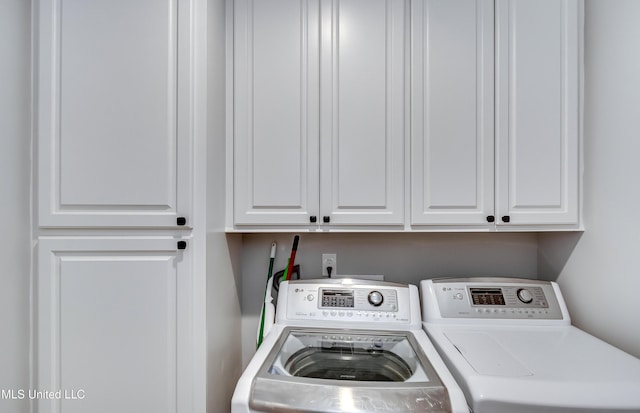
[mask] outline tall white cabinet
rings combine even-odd
[[[37,152],[37,204],[35,308],[35,389],[59,393],[61,397],[35,399],[37,412],[204,412],[206,408],[206,332],[204,183],[206,131],[206,2],[202,0],[133,0],[128,2],[65,0],[40,0],[36,6],[35,125]]]
[[[192,253],[190,249],[176,250],[174,240],[169,237],[106,238],[102,237],[49,237],[39,240],[38,253],[39,272],[37,292],[38,312],[37,390],[61,391],[61,398],[37,400],[38,412],[135,412],[148,411],[168,413],[202,411],[194,409],[194,351],[193,296]]]
[[[125,3],[105,1],[45,0],[39,2],[38,106],[39,224],[45,227],[175,227],[179,216],[190,222],[192,191],[193,135],[192,120],[195,113],[195,90],[191,84],[195,71],[188,31],[195,1],[162,0],[137,0]]]
[[[402,225],[404,221],[404,173],[406,82],[406,15],[408,4],[405,0],[279,0],[266,2],[254,0],[231,1],[233,31],[232,96],[233,114],[229,118],[233,126],[229,142],[232,164],[233,222],[239,226],[253,225],[306,228],[358,225]]]

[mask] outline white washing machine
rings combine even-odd
[[[553,282],[505,278],[461,278],[425,280],[420,283],[424,328],[462,389],[474,413],[503,413],[640,412],[640,360],[571,325],[571,321],[558,285]]]
[[[416,286],[383,282],[348,279],[325,279],[321,280],[297,280],[280,283],[275,323],[238,381],[232,400],[232,413],[265,412],[453,412],[468,413],[467,405],[461,390],[449,372],[421,326],[419,293]]]

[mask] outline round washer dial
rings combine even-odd
[[[383,295],[378,291],[371,291],[368,296],[368,299],[369,303],[376,307],[381,305],[383,303],[384,299]]]
[[[517,291],[517,295],[520,301],[527,304],[532,302],[533,300],[533,296],[531,292],[527,289],[522,288],[524,289],[520,289]]]

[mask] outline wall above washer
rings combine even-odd
[[[321,273],[321,254],[326,253],[336,253],[338,274],[384,274],[387,281],[418,284],[421,279],[448,276],[488,276],[537,278],[538,237],[536,233],[337,233],[301,233],[295,262],[301,266],[302,278],[318,278]],[[255,351],[255,335],[265,287],[271,242],[277,241],[277,254],[273,273],[284,268],[289,257],[294,234],[272,233],[242,234],[242,298],[243,360],[246,364]]]

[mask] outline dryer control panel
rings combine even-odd
[[[410,286],[396,283],[342,279],[331,280],[324,282],[316,280],[302,280],[290,281],[284,291],[279,291],[286,297],[278,297],[278,303],[277,314],[279,319],[283,317],[282,310],[286,311],[286,320],[296,320],[369,323],[378,323],[382,322],[395,324],[408,323],[412,322],[412,305],[414,313],[413,318],[419,319],[419,303],[416,286],[411,286],[415,290],[413,296],[410,292]]]
[[[488,278],[446,279],[425,280],[421,283],[423,298],[423,318],[434,317],[429,312],[427,306],[433,308],[434,298],[441,318],[490,319],[506,319],[525,320],[529,319],[546,320],[563,320],[563,312],[561,308],[555,291],[551,282],[537,280]]]

